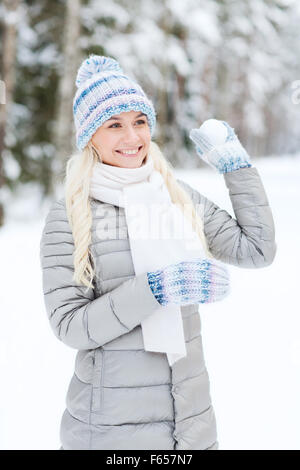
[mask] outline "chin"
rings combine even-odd
[[[122,166],[128,168],[137,168],[141,166],[143,162],[143,159],[139,159],[139,161],[132,161],[126,162],[122,162]]]
[[[122,158],[122,160],[118,161],[118,166],[126,168],[136,168],[140,167],[143,163],[145,163],[147,159],[147,155],[143,155],[143,156],[137,159],[133,158],[127,157]]]

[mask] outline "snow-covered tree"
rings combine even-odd
[[[39,182],[47,194],[52,191],[52,174],[61,173],[59,162],[68,156],[75,144],[73,119],[71,110],[76,70],[81,60],[91,53],[110,56],[116,59],[127,74],[138,81],[153,101],[158,115],[157,126],[154,137],[174,166],[193,167],[202,165],[188,136],[191,128],[200,126],[203,121],[212,117],[228,121],[234,128],[251,155],[299,151],[300,140],[299,123],[300,104],[292,100],[292,84],[300,80],[299,60],[300,40],[299,32],[300,8],[298,0],[188,0],[112,0],[108,2],[91,0],[75,0],[45,0],[38,2],[22,0],[18,30],[18,44],[16,52],[15,87],[6,121],[5,184],[11,187],[18,183]],[[0,51],[3,60],[5,22],[3,13],[0,17]],[[0,79],[3,74],[3,64],[0,71]],[[4,11],[2,2],[0,12]]]
[[[21,0],[4,0],[2,8],[2,17],[3,27],[2,38],[2,52],[1,50],[2,60],[1,67],[2,71],[0,77],[4,83],[5,88],[4,89],[5,92],[4,101],[0,106],[0,189],[5,185],[5,178],[3,161],[5,154],[5,139],[10,109],[13,101],[13,95],[15,84],[15,78],[17,38],[17,27],[19,20],[19,9]],[[4,208],[2,203],[0,200],[0,226],[3,225],[4,219]]]
[[[81,0],[67,0],[66,5],[64,27],[63,46],[62,55],[64,59],[60,71],[59,85],[56,96],[57,110],[56,118],[54,122],[54,127],[53,138],[56,150],[55,165],[52,167],[53,171],[51,181],[53,193],[55,190],[56,184],[56,180],[60,181],[64,175],[64,169],[67,158],[71,152],[75,150],[72,137],[74,136],[73,114],[72,103],[74,94],[76,90],[75,82],[77,70],[80,64],[81,54],[79,44],[81,21],[80,9],[81,5]]]

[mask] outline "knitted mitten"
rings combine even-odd
[[[221,173],[226,173],[245,167],[251,167],[251,159],[247,152],[240,142],[233,128],[231,128],[227,122],[214,119],[209,119],[202,124],[199,129],[191,129],[189,136],[196,146],[196,150],[201,159],[212,167],[216,169]]]
[[[227,269],[223,264],[214,259],[205,259],[199,258],[199,260],[191,261],[185,261],[175,264],[169,265],[162,269],[147,273],[148,278],[148,282],[155,297],[161,305],[166,305],[172,303],[183,305],[195,303],[205,303],[214,302],[223,299],[229,292],[229,273]]]

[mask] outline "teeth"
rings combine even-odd
[[[128,151],[119,151],[120,153],[129,154],[134,154],[138,153],[138,149],[139,151],[138,147],[137,149]]]

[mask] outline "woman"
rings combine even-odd
[[[51,327],[58,339],[77,350],[74,373],[67,392],[66,409],[61,420],[60,437],[63,450],[134,449],[184,449],[215,450],[219,448],[214,410],[211,402],[209,378],[205,364],[201,338],[198,305],[221,300],[229,293],[229,276],[224,263],[246,268],[260,268],[272,264],[276,250],[272,213],[258,172],[230,126],[223,121],[205,123],[204,128],[191,130],[190,138],[195,142],[198,155],[224,175],[235,214],[235,219],[186,183],[174,177],[171,167],[151,138],[155,127],[155,112],[152,104],[138,84],[126,76],[115,59],[101,56],[89,56],[80,67],[76,78],[77,89],[73,105],[78,152],[67,163],[64,198],[54,202],[48,214],[42,236],[40,249],[45,304]],[[173,237],[173,228],[187,222],[184,237]],[[166,236],[152,236],[151,229],[164,226]],[[142,204],[142,212],[131,212],[137,202]],[[148,222],[150,207],[155,216]]]

